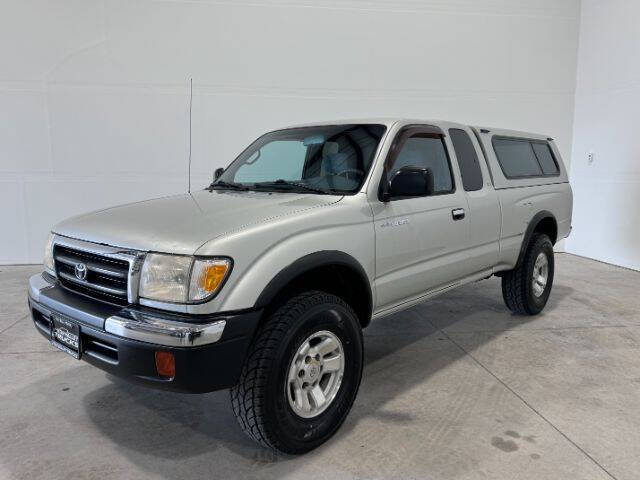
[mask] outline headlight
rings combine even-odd
[[[43,261],[45,270],[50,274],[55,275],[55,267],[53,255],[53,243],[55,236],[53,233],[49,233],[46,243],[44,254],[44,259]]]
[[[183,303],[200,302],[214,295],[221,287],[230,270],[231,264],[230,259],[201,259],[187,256],[158,254],[152,253],[147,255],[141,271],[139,293],[141,297],[153,300],[177,303]]]
[[[193,258],[185,256],[153,254],[148,254],[146,258],[141,271],[139,292],[140,296],[150,299],[181,303],[186,302],[189,276]]]

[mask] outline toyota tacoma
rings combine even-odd
[[[108,372],[158,389],[196,393],[230,389],[232,407],[242,429],[261,445],[290,454],[305,453],[326,441],[337,431],[352,407],[363,373],[363,330],[375,319],[401,311],[451,289],[495,275],[501,277],[504,304],[515,314],[536,315],[546,306],[554,278],[554,245],[571,230],[572,192],[555,140],[545,135],[435,121],[374,119],[311,124],[276,130],[262,135],[225,168],[216,169],[211,185],[200,191],[114,207],[68,219],[53,227],[45,248],[44,272],[29,278],[29,301],[35,328],[60,350]]]

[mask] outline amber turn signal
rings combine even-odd
[[[213,292],[217,287],[223,279],[227,269],[226,265],[208,265],[201,274],[198,279],[198,287],[208,292]]]
[[[172,378],[175,377],[175,361],[174,356],[171,352],[155,351],[155,359],[156,369],[159,376]]]
[[[198,301],[203,300],[209,297],[219,289],[228,273],[230,265],[230,261],[226,259],[209,259],[205,260],[197,259],[194,263],[191,275],[190,296],[190,301]]]

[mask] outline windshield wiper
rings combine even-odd
[[[255,188],[278,188],[282,186],[301,189],[307,191],[320,194],[328,194],[332,192],[325,190],[302,183],[288,181],[283,179],[279,179],[271,182],[264,182],[256,183],[252,186]]]
[[[222,180],[218,180],[210,185],[209,188],[211,190],[220,188],[223,189],[229,189],[241,191],[248,191],[249,189],[248,187],[241,184],[231,182],[227,182]]]

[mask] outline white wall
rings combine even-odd
[[[633,0],[584,0],[582,9],[571,181],[574,191],[573,233],[567,242],[567,251],[612,263],[640,270],[640,144],[639,140],[640,96],[640,2]],[[588,152],[593,152],[593,164],[588,163]]]
[[[188,77],[194,78],[193,133],[193,185],[199,188],[208,183],[214,168],[227,164],[245,145],[266,129],[303,121],[366,116],[403,116],[446,119],[548,133],[557,139],[566,160],[570,159],[579,13],[579,0],[282,0],[202,1],[116,0],[4,0],[0,20],[0,223],[2,227],[0,263],[40,262],[44,238],[51,225],[65,217],[91,209],[185,190],[188,143]]]

